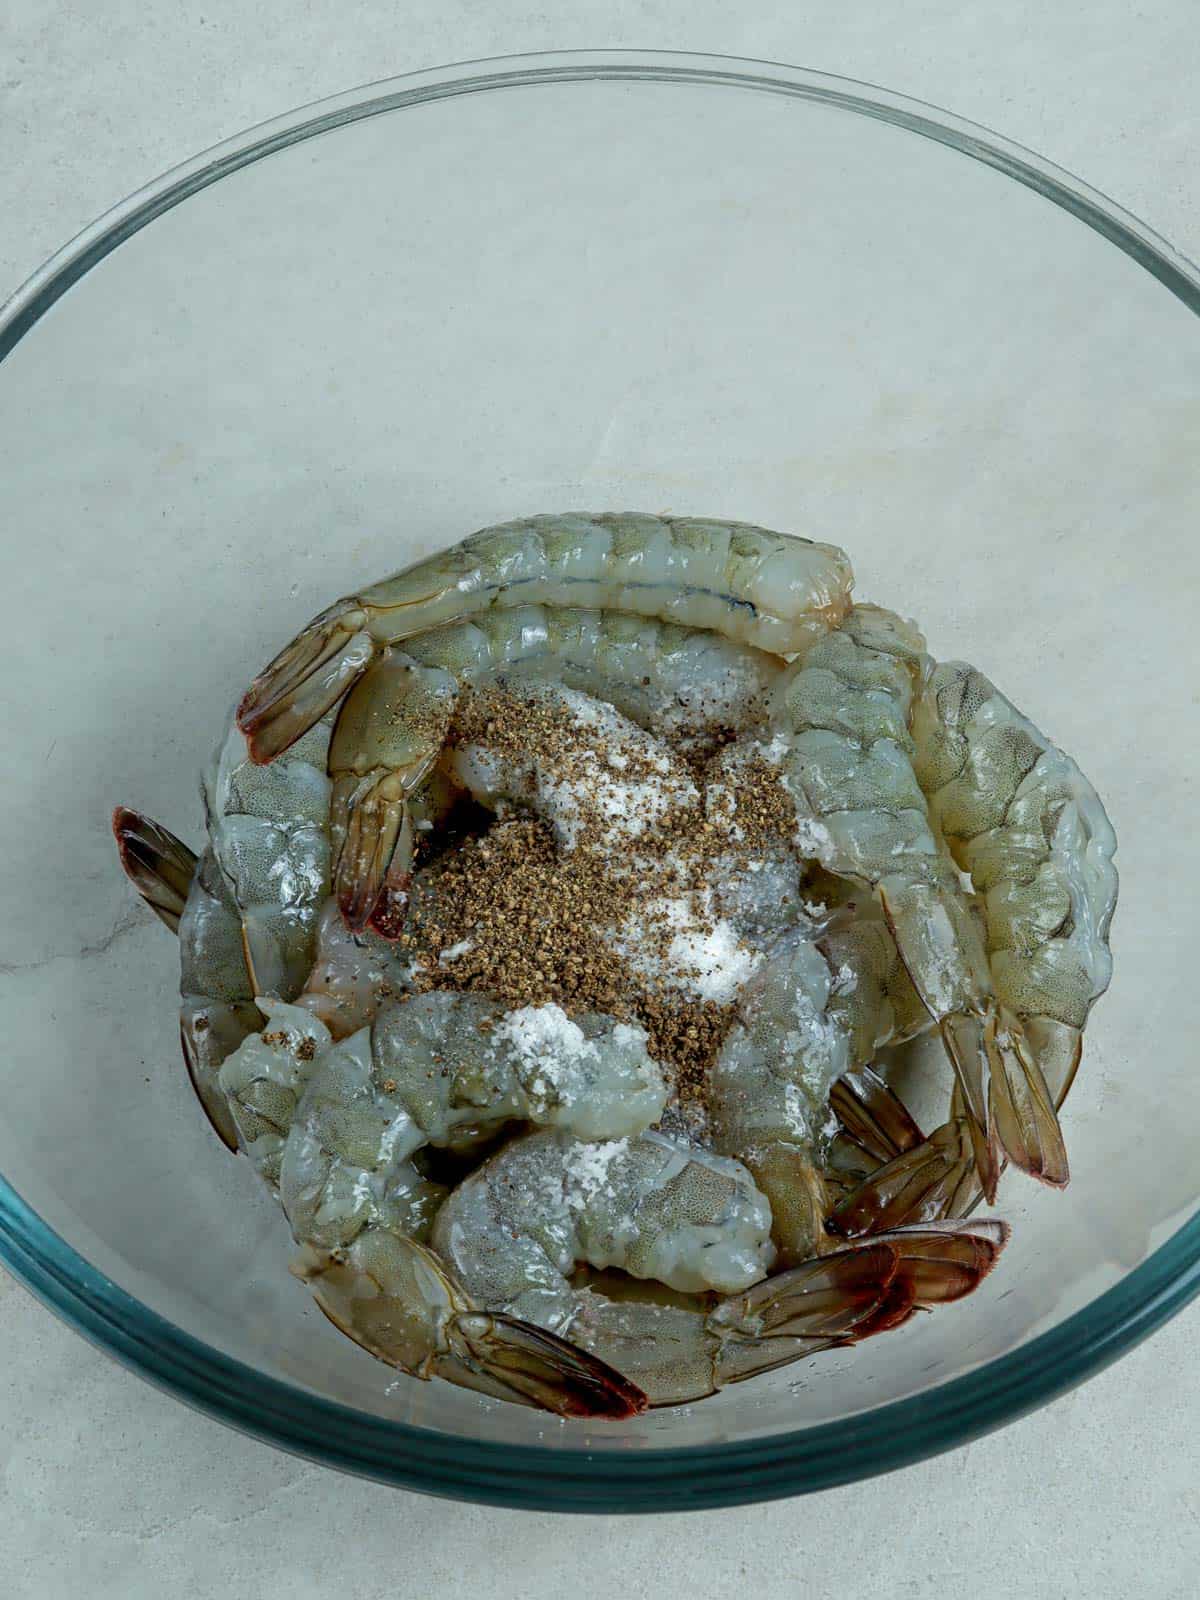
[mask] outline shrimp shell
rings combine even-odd
[[[710,630],[782,655],[797,649],[840,620],[848,607],[852,573],[846,553],[835,547],[742,524],[707,519],[579,513],[537,516],[486,529],[322,611],[254,680],[239,706],[238,721],[256,761],[267,763],[293,743],[340,699],[382,649],[439,626],[496,607],[547,603],[632,613]]]

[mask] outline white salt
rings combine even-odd
[[[598,1056],[597,1046],[585,1036],[581,1028],[556,1004],[552,1002],[538,1006],[529,1006],[507,1013],[497,1025],[492,1034],[493,1043],[512,1048],[525,1067],[543,1074],[550,1083],[554,1083],[557,1075],[567,1065]]]
[[[475,948],[474,941],[470,939],[464,939],[443,950],[438,957],[439,965],[444,966],[457,960]]]
[[[577,1142],[571,1148],[564,1163],[564,1196],[569,1209],[576,1211],[582,1210],[600,1193],[609,1189],[609,1175],[612,1164],[628,1150],[628,1138],[613,1141]]]

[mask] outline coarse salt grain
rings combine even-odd
[[[439,965],[445,966],[457,960],[474,949],[474,941],[470,939],[464,939],[453,945],[442,950],[438,958]]]
[[[526,1067],[542,1074],[552,1083],[565,1064],[598,1057],[597,1046],[585,1036],[578,1024],[571,1020],[559,1005],[552,1002],[538,1006],[529,1006],[507,1013],[496,1026],[492,1035],[493,1043],[510,1047]]]
[[[613,1141],[579,1142],[571,1147],[564,1162],[564,1197],[569,1208],[576,1211],[584,1209],[601,1191],[610,1190],[609,1177],[611,1167],[629,1148],[628,1138]]]

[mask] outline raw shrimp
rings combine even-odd
[[[325,769],[332,725],[327,720],[314,726],[289,752],[287,759],[265,769],[250,762],[236,724],[232,722],[204,773],[203,789],[210,846],[242,916],[247,961],[252,975],[253,992],[290,1001],[299,993],[314,963],[316,923],[329,891],[329,843],[327,828],[331,787]]]
[[[113,815],[113,829],[124,870],[138,891],[167,927],[179,934],[181,970],[180,1034],[185,1062],[195,1093],[219,1137],[232,1151],[237,1149],[237,1131],[216,1077],[223,1061],[248,1035],[262,1026],[244,953],[242,920],[209,849],[200,858],[165,828],[121,806]]]
[[[554,1129],[515,1139],[461,1182],[435,1222],[432,1246],[478,1299],[562,1333],[568,1329],[579,1308],[566,1275],[582,1260],[596,1267],[618,1267],[636,1277],[653,1278],[677,1290],[735,1292],[759,1280],[773,1263],[769,1204],[741,1164],[652,1132],[589,1144]]]
[[[996,1100],[995,1111],[1000,1140],[1018,1165],[1028,1165],[1051,1137],[1056,1105],[1064,1099],[1080,1062],[1083,1029],[1091,1007],[1108,986],[1113,968],[1107,938],[1116,902],[1115,834],[1094,788],[1072,760],[1055,747],[980,672],[963,662],[933,666],[914,709],[915,771],[929,799],[930,814],[981,898],[986,942],[996,993],[1018,1021],[1052,1091],[1045,1099],[1026,1093],[1023,1078]]]
[[[326,1025],[334,1039],[342,1039],[372,1022],[381,1003],[409,993],[416,971],[396,943],[367,928],[356,933],[348,928],[333,897],[325,902],[317,923],[313,966],[294,1004],[307,1008]]]
[[[320,1306],[343,1331],[381,1359],[423,1378],[438,1375],[456,1383],[574,1415],[627,1416],[644,1407],[644,1397],[593,1359],[514,1317],[485,1315],[440,1262],[421,1247],[447,1191],[421,1177],[410,1158],[424,1142],[448,1143],[468,1125],[478,1128],[520,1118],[601,1138],[644,1127],[660,1114],[667,1095],[641,1030],[597,1015],[570,1022],[556,1005],[510,1012],[477,996],[433,993],[382,1009],[373,1026],[336,1045],[324,1034],[299,1105],[284,1105],[291,1123],[279,1166],[279,1196],[303,1253],[298,1272],[310,1282]],[[245,1054],[257,1054],[257,1041],[248,1041]]]
[[[852,1344],[900,1325],[920,1310],[970,1294],[994,1266],[1010,1234],[1006,1224],[990,1219],[969,1224],[951,1222],[928,1228],[895,1229],[854,1246],[814,1258],[711,1305],[699,1298],[691,1305],[639,1285],[615,1298],[592,1291],[581,1295],[581,1311],[571,1329],[572,1340],[596,1354],[637,1384],[652,1407],[705,1399],[722,1388],[838,1346]]]
[[[182,948],[185,1054],[198,1096],[222,1139],[233,1149],[241,1138],[262,1174],[271,1180],[306,1071],[317,1056],[314,1039],[331,1037],[315,1017],[298,1007],[266,1004],[268,1041],[256,1033],[263,1019],[254,1003],[223,999],[221,993],[250,987],[241,942],[241,920],[209,852],[200,860],[166,829],[121,807],[112,821],[123,865],[132,882],[167,927],[179,932]],[[573,1416],[625,1418],[646,1408],[642,1392],[597,1358],[517,1319],[478,1311],[434,1256],[413,1240],[385,1227],[366,1228],[347,1253],[334,1258],[309,1250],[295,1270],[315,1283],[318,1302],[331,1320],[373,1353],[425,1378],[436,1374],[484,1393]],[[411,1166],[395,1175],[378,1215],[416,1230],[425,1229],[445,1190],[426,1182]],[[230,1068],[231,1105],[219,1084],[218,1071],[246,1040],[262,1047],[258,1070]],[[188,1016],[194,1030],[194,1054],[188,1050]]]
[[[828,928],[799,927],[782,936],[738,997],[736,1019],[709,1074],[708,1097],[716,1149],[743,1162],[771,1203],[773,1239],[783,1265],[791,1265],[821,1252],[825,1217],[832,1199],[824,1174],[836,1125],[829,1112],[830,1088],[848,1072],[865,1067],[878,1047],[919,1033],[928,1021],[882,917],[840,912]]]
[[[549,603],[631,613],[702,628],[785,655],[839,620],[848,606],[852,575],[848,558],[838,548],[737,523],[629,514],[537,516],[482,530],[456,545],[331,606],[316,617],[256,678],[240,704],[238,718],[255,760],[267,763],[291,745],[339,700],[384,647],[490,608]]]
[[[585,1139],[611,1139],[642,1131],[662,1114],[667,1090],[658,1067],[647,1053],[645,1031],[598,1013],[571,1020],[554,1004],[506,1012],[503,1005],[476,995],[436,992],[382,1007],[373,1025],[330,1049],[326,1033],[303,1098],[291,1119],[280,1178],[281,1199],[298,1242],[332,1248],[347,1244],[367,1225],[398,1226],[378,1206],[393,1207],[394,1174],[401,1170],[406,1207],[411,1189],[410,1158],[424,1145],[449,1146],[465,1131],[495,1129],[516,1119],[562,1129]]]
[[[386,650],[347,695],[338,717],[328,760],[333,786],[331,815],[335,889],[349,923],[360,927],[370,915],[391,862],[398,883],[411,865],[412,829],[408,814],[409,797],[438,755],[461,688],[503,672],[506,679],[545,678],[609,704],[638,725],[691,750],[703,749],[729,728],[757,719],[783,663],[765,652],[706,631],[618,613],[546,606],[523,605],[482,613],[474,620],[440,627],[406,642],[405,652]]]
[[[968,1292],[990,1267],[1007,1233],[1002,1224],[926,1233],[896,1245],[897,1236],[823,1257],[762,1281],[771,1257],[768,1204],[741,1165],[648,1133],[632,1139],[588,1146],[551,1131],[513,1141],[463,1182],[437,1214],[431,1245],[477,1302],[548,1328],[585,1347],[635,1380],[653,1404],[678,1404],[837,1343],[864,1337],[905,1319],[921,1292],[922,1304]],[[717,1289],[724,1297],[718,1304],[613,1300],[590,1289],[573,1289],[568,1277],[577,1262],[621,1269],[690,1295]]]
[[[860,606],[850,613],[843,628],[820,640],[782,677],[773,694],[770,724],[774,737],[763,753],[778,766],[797,808],[796,848],[831,872],[864,884],[878,897],[915,988],[938,1027],[964,1097],[979,1173],[989,1199],[994,1196],[999,1166],[996,1142],[1014,1126],[1013,1096],[1050,1105],[1046,1084],[1016,1017],[996,996],[981,932],[958,881],[957,870],[935,830],[912,764],[914,745],[909,726],[913,698],[925,658],[923,640],[913,627],[880,608]],[[1068,1177],[1065,1151],[1055,1122],[1036,1152],[1017,1139],[1010,1156],[1044,1181],[1062,1186]]]
[[[341,1331],[375,1357],[421,1380],[436,1377],[487,1395],[573,1417],[625,1419],[645,1411],[648,1399],[636,1385],[597,1357],[547,1331],[508,1315],[483,1310],[435,1254],[416,1240],[387,1229],[366,1228],[347,1249],[332,1253],[306,1249],[292,1270],[311,1285],[318,1307]]]
[[[325,1025],[307,1009],[265,996],[256,1002],[266,1020],[261,1030],[250,1033],[222,1064],[217,1079],[236,1128],[238,1144],[264,1181],[273,1189],[278,1183],[283,1151],[304,1087],[314,1070],[318,1058],[332,1043]]]
[[[996,993],[1020,1020],[1029,1049],[1038,1057],[1049,1101],[1015,1092],[996,1108],[1004,1145],[1034,1151],[1046,1140],[1073,1082],[1081,1058],[1083,1029],[1091,1006],[1106,989],[1112,970],[1107,938],[1117,894],[1114,832],[1094,789],[1072,760],[1056,748],[976,669],[958,662],[930,666],[914,710],[915,770],[930,799],[930,810],[961,867],[970,873],[979,898]],[[932,1218],[962,1214],[976,1203],[982,1191],[965,1125],[961,1095],[956,1091],[949,1118],[925,1143],[899,1151],[834,1212],[829,1224],[841,1233],[862,1234],[898,1218]]]

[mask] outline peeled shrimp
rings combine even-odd
[[[996,1118],[1003,1145],[1031,1163],[1057,1130],[1057,1115],[1071,1087],[1081,1058],[1083,1029],[1091,1007],[1108,986],[1111,973],[1108,932],[1116,902],[1115,834],[1094,789],[1073,761],[1052,745],[979,671],[962,662],[930,665],[914,710],[915,770],[929,798],[931,815],[977,890],[996,994],[1019,1020],[1028,1050],[1037,1058],[1046,1092],[1030,1094],[1021,1078],[996,1103]],[[864,1233],[894,1217],[937,1217],[964,1213],[977,1202],[981,1188],[957,1090],[949,1119],[922,1144],[898,1152],[836,1211],[832,1225],[847,1233]]]
[[[981,898],[986,944],[997,995],[1018,1019],[1056,1099],[1064,1098],[1079,1064],[1084,1026],[1091,1007],[1107,987],[1113,970],[1107,937],[1116,901],[1115,835],[1097,793],[1073,761],[1059,750],[976,669],[958,661],[934,666],[916,704],[913,722],[917,774],[928,796],[931,815]],[[1045,1104],[1021,1094],[1021,1083],[997,1101],[997,1116],[1002,1143],[1020,1164],[1047,1138]]]
[[[596,1013],[569,1020],[558,1006],[527,1007],[508,1013],[501,1004],[476,995],[436,992],[383,1006],[373,1025],[330,1049],[326,1034],[303,1097],[292,1118],[281,1167],[280,1195],[297,1241],[331,1248],[349,1243],[366,1225],[397,1225],[377,1212],[382,1199],[391,1207],[395,1175],[401,1171],[406,1195],[411,1188],[410,1159],[424,1144],[448,1146],[465,1130],[497,1129],[513,1119],[565,1130],[585,1139],[617,1138],[646,1128],[661,1115],[667,1092],[658,1067],[647,1054],[644,1030]]]
[[[538,516],[487,529],[321,612],[256,678],[239,706],[239,721],[256,761],[268,762],[287,748],[335,704],[385,646],[495,607],[547,603],[631,613],[703,628],[785,655],[839,620],[848,606],[852,574],[847,556],[838,548],[737,523],[629,514]]]
[[[879,900],[913,984],[939,1029],[964,1100],[979,1172],[989,1199],[994,1196],[999,1167],[996,1143],[1014,1127],[1013,1097],[1049,1103],[1048,1090],[1017,1017],[996,996],[983,938],[949,856],[935,830],[913,768],[914,743],[908,725],[924,658],[923,640],[913,627],[879,608],[859,606],[849,615],[844,627],[817,642],[781,679],[773,695],[770,725],[775,737],[765,752],[777,765],[797,807],[796,847],[831,872],[864,884]],[[1062,1186],[1067,1180],[1066,1154],[1055,1123],[1036,1153],[1016,1138],[1010,1156],[1044,1181]]]
[[[322,909],[316,927],[313,965],[300,994],[295,997],[295,1005],[304,1007],[325,1024],[334,1040],[344,1038],[372,1022],[381,1004],[410,992],[416,971],[395,942],[384,938],[369,928],[355,932],[348,928],[334,898],[329,898]]]
[[[328,721],[317,724],[290,750],[287,759],[264,769],[250,761],[235,724],[231,723],[204,773],[203,790],[211,849],[243,918],[246,955],[255,992],[291,1001],[300,991],[314,962],[316,921],[329,892],[329,842],[327,830],[330,790],[326,766],[331,727]]]
[[[767,1236],[770,1209],[742,1166],[651,1133],[609,1144],[583,1145],[558,1133],[538,1133],[512,1142],[465,1180],[438,1212],[431,1245],[477,1302],[545,1327],[589,1349],[635,1381],[653,1404],[679,1404],[839,1342],[864,1337],[904,1319],[921,1291],[927,1301],[967,1292],[991,1266],[1007,1233],[1000,1223],[970,1234],[954,1227],[897,1245],[891,1239],[827,1256],[762,1281],[773,1254]],[[657,1304],[653,1286],[631,1302],[572,1287],[568,1276],[579,1261],[603,1268],[615,1266],[678,1292]],[[689,1296],[710,1290],[722,1293],[720,1303],[680,1303],[678,1290]],[[912,1257],[912,1271],[898,1271],[905,1255]]]

